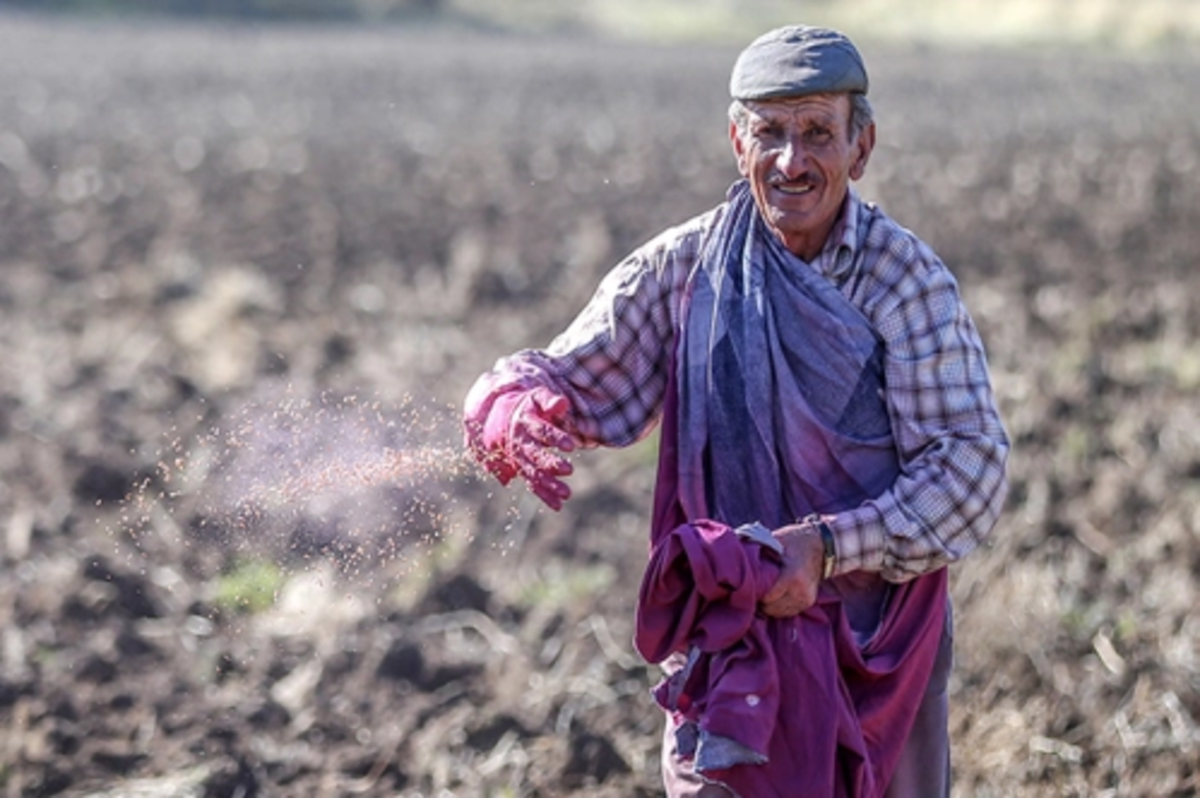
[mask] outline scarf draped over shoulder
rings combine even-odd
[[[868,320],[831,282],[791,254],[765,227],[744,180],[732,188],[725,212],[710,236],[691,282],[678,355],[680,500],[687,517],[712,517],[734,526],[758,521],[774,529],[812,512],[836,512],[879,494],[893,481],[898,466],[883,394],[883,347]]]

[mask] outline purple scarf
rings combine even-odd
[[[895,480],[899,467],[883,393],[882,348],[867,319],[824,278],[789,253],[763,225],[744,180],[732,186],[724,214],[711,233],[692,281],[664,410],[650,562],[643,585],[636,633],[639,650],[657,662],[666,651],[690,653],[692,665],[711,675],[709,664],[742,657],[734,648],[716,652],[706,642],[720,638],[732,614],[709,609],[703,574],[695,570],[699,541],[720,541],[711,524],[733,527],[757,520],[774,529],[813,512],[838,513],[879,495]],[[760,659],[768,682],[777,683],[778,697],[742,741],[767,758],[762,764],[739,764],[703,773],[744,795],[882,795],[901,752],[934,664],[945,617],[946,575],[943,569],[902,585],[888,585],[876,574],[858,572],[823,583],[818,603],[800,616],[784,620],[734,613],[749,639],[765,640],[771,651]],[[709,679],[687,679],[692,694],[658,691],[678,734],[705,732],[725,688]],[[734,585],[727,573],[717,584]]]
[[[883,347],[867,319],[828,280],[787,251],[763,223],[744,180],[732,187],[724,216],[711,233],[690,286],[689,306],[682,329],[677,378],[680,386],[679,445],[680,498],[688,518],[711,517],[733,526],[757,520],[774,529],[813,512],[835,513],[877,496],[890,485],[897,472],[896,454],[883,397]]]

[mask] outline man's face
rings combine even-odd
[[[790,251],[809,262],[819,254],[842,206],[850,181],[861,178],[874,143],[874,128],[872,124],[850,139],[850,100],[847,94],[821,94],[796,98],[746,103],[750,112],[743,135],[732,122],[730,134],[741,175],[748,179],[757,206],[766,223]]]

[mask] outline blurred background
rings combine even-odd
[[[726,138],[727,74],[740,45],[772,25],[800,20],[839,26],[858,41],[869,66],[881,138],[859,191],[931,243],[955,273],[987,345],[996,389],[1014,446],[1009,506],[988,546],[954,568],[958,659],[952,690],[956,796],[1190,796],[1200,791],[1200,544],[1200,313],[1196,254],[1200,249],[1200,2],[716,2],[489,2],[469,0],[0,0],[0,792],[6,796],[647,796],[658,795],[658,715],[646,693],[658,678],[629,645],[654,475],[655,442],[577,455],[573,500],[558,514],[478,476],[460,456],[456,414],[469,384],[504,353],[546,343],[579,311],[606,270],[650,236],[715,204],[736,175]]]
[[[449,24],[512,32],[568,33],[663,42],[746,40],[771,27],[801,18],[813,23],[853,29],[857,37],[880,37],[942,42],[961,46],[981,44],[1093,45],[1107,48],[1186,47],[1200,35],[1200,4],[1193,0],[1144,0],[1135,4],[1116,0],[954,0],[810,0],[801,4],[784,0],[695,0],[582,0],[570,4],[544,0],[218,0],[2,0],[0,7],[58,13],[74,13],[125,18],[147,16],[246,21],[293,21],[362,23]]]

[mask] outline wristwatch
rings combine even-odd
[[[819,514],[814,513],[804,518],[802,523],[811,527],[815,527],[821,537],[823,548],[822,580],[832,577],[836,564],[836,549],[832,530]]]

